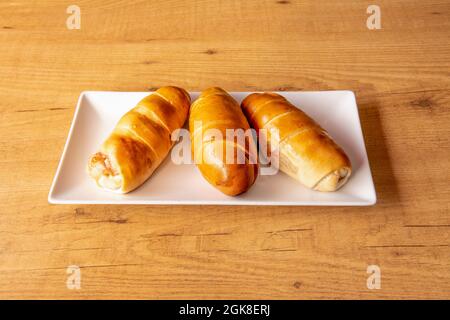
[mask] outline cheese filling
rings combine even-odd
[[[113,190],[119,190],[122,186],[122,178],[118,171],[114,169],[107,155],[99,152],[92,156],[89,162],[88,167],[88,171],[90,176],[96,181],[97,185],[105,189]]]
[[[324,177],[322,180],[320,180],[314,188],[314,190],[325,191],[334,191],[338,189],[344,185],[348,179],[351,173],[351,172],[348,168],[344,167],[338,169]]]

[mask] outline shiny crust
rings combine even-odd
[[[317,123],[302,111],[291,104],[283,96],[273,93],[253,93],[244,99],[241,106],[250,124],[261,134],[266,134],[270,150],[270,140],[277,131],[276,139],[278,146],[271,146],[279,150],[279,157],[280,170],[296,179],[309,188],[320,191],[335,191],[346,183],[351,173],[351,162],[345,153],[332,139],[324,129],[320,127]]]
[[[167,155],[173,144],[171,140],[171,133],[176,129],[181,128],[187,119],[190,103],[190,96],[184,89],[173,87],[162,87],[152,94],[144,98],[132,109],[121,118],[111,134],[101,146],[99,151],[90,158],[88,164],[88,172],[101,188],[120,193],[126,193],[138,187],[150,177]],[[112,182],[104,183],[105,180],[117,183],[113,187],[109,186]]]
[[[256,146],[251,136],[245,136],[245,142],[234,139],[230,139],[226,134],[226,129],[241,129],[245,130],[250,129],[249,125],[237,102],[227,93],[223,89],[214,87],[204,91],[196,101],[192,104],[189,119],[189,127],[191,136],[193,157],[203,177],[213,186],[222,192],[227,195],[234,196],[247,191],[253,184],[257,178],[258,170],[258,166],[256,156]],[[235,150],[232,161],[226,161],[226,145]],[[223,139],[217,139],[208,134],[210,128],[222,134]],[[245,159],[244,163],[238,163],[237,154],[239,149],[241,154],[245,154]]]

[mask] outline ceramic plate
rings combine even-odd
[[[115,194],[99,189],[85,171],[89,156],[94,153],[103,141],[110,133],[122,115],[137,104],[139,100],[152,92],[105,92],[87,91],[80,95],[70,130],[53,183],[50,190],[48,199],[50,203],[59,204],[154,204],[237,205],[274,205],[361,206],[376,204],[376,196],[361,128],[355,96],[352,91],[290,92],[278,92],[295,105],[299,106],[322,126],[348,154],[353,166],[353,173],[347,184],[336,192],[326,193],[309,190],[282,172],[273,175],[259,176],[251,189],[246,193],[236,197],[226,196],[208,184],[203,178],[194,164],[176,164],[171,161],[170,154],[152,176],[139,188],[125,195]],[[251,92],[231,92],[230,94],[239,102]],[[198,97],[198,93],[192,91],[191,96],[194,101]]]

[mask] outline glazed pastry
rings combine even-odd
[[[239,105],[227,92],[220,88],[210,88],[201,93],[200,97],[192,104],[190,112],[189,123],[193,158],[204,178],[213,186],[227,195],[234,196],[247,191],[253,184],[257,178],[258,168],[255,143],[251,134],[250,127]],[[229,134],[241,132],[239,140]]]
[[[273,93],[254,93],[246,97],[241,104],[243,110],[251,125],[258,131],[261,140],[262,136],[267,143],[267,150],[279,150],[279,169],[299,181],[308,188],[320,191],[334,191],[343,186],[351,175],[351,164],[347,155],[317,123],[302,111],[290,103],[281,95]]]
[[[174,130],[181,128],[187,119],[190,103],[190,95],[183,89],[169,86],[161,88],[143,99],[132,109],[121,118],[110,135],[101,146],[98,152],[91,156],[88,163],[88,173],[96,182],[98,186],[104,189],[118,193],[126,193],[138,187],[148,179],[165,158],[174,143],[171,139],[171,135]]]

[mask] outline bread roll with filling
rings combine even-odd
[[[127,193],[138,187],[148,179],[165,158],[174,143],[171,139],[171,135],[174,130],[182,127],[186,120],[190,105],[190,96],[184,89],[169,86],[161,88],[143,99],[132,109],[121,118],[110,135],[104,142],[96,153],[89,158],[87,169],[89,174],[95,181],[100,188],[117,193]]]
[[[198,99],[192,104],[189,119],[189,125],[193,157],[203,177],[213,186],[227,195],[234,196],[247,191],[253,184],[257,178],[258,168],[255,143],[251,134],[250,127],[238,103],[223,89],[214,87],[203,91]],[[237,135],[241,132],[240,138],[235,138],[230,136],[234,131]],[[227,148],[232,152],[227,153]]]
[[[350,160],[341,147],[336,144],[326,131],[322,128],[311,118],[280,95],[273,93],[253,93],[244,99],[241,106],[249,122],[259,133],[260,139],[263,134],[268,144],[267,149],[279,150],[279,169],[302,183],[309,188],[320,191],[335,191],[344,185],[350,177],[352,169]],[[272,145],[274,140],[276,144]]]

